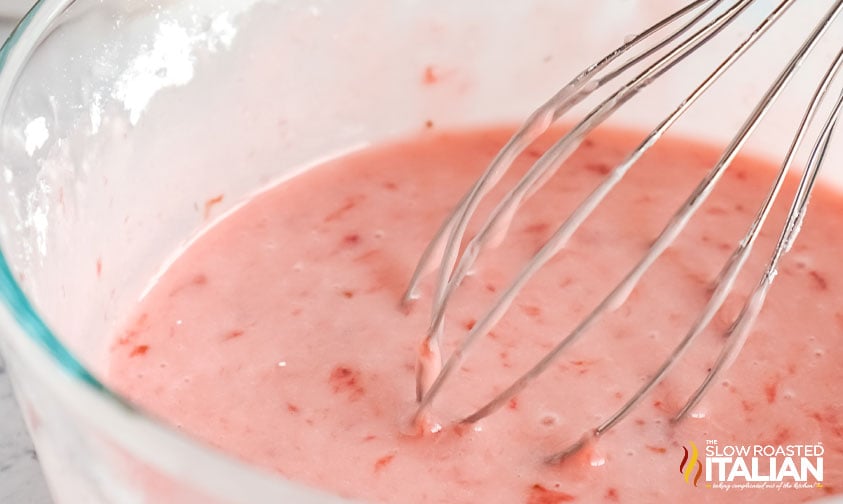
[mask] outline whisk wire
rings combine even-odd
[[[806,169],[803,174],[785,225],[773,254],[760,281],[737,317],[727,332],[727,341],[714,364],[700,385],[672,420],[678,421],[685,417],[689,411],[697,405],[714,379],[730,366],[745,343],[754,322],[760,312],[777,272],[779,264],[798,234],[807,209],[811,192],[825,160],[828,147],[843,107],[843,93],[842,91],[833,110],[823,128],[819,138],[814,146]],[[839,66],[843,52],[835,64]]]
[[[440,328],[448,296],[459,284],[486,243],[503,237],[511,219],[518,207],[545,183],[581,143],[585,136],[650,83],[691,54],[723,29],[751,4],[753,0],[741,0],[694,33],[603,101],[583,119],[567,134],[543,154],[513,188],[507,194],[492,212],[474,238],[469,242],[457,268],[457,273],[449,280],[465,230],[451,236],[452,241],[446,245],[446,250],[454,251],[454,261],[443,262],[440,266],[440,274],[437,289],[445,292],[437,298],[438,304],[431,327]],[[467,221],[471,214],[467,213],[463,220]],[[511,163],[505,169],[511,168]]]
[[[410,281],[408,288],[402,298],[402,304],[406,304],[419,297],[418,285],[422,277],[434,267],[437,261],[436,257],[443,257],[444,251],[435,252],[440,249],[444,249],[444,240],[449,237],[457,220],[473,210],[468,210],[485,192],[487,186],[496,184],[502,174],[501,169],[508,166],[557,119],[587,96],[593,89],[581,92],[591,80],[593,75],[601,71],[624,54],[685,15],[703,5],[709,4],[704,10],[657,45],[641,54],[605,78],[594,89],[607,82],[638,62],[675,39],[694,25],[724,0],[696,0],[669,15],[632,38],[597,62],[584,70],[533,113],[502,149],[483,174],[458,204],[456,209],[444,222],[424,251]]]
[[[599,305],[570,333],[532,368],[486,405],[464,419],[466,423],[476,422],[499,408],[547,369],[565,349],[579,339],[591,326],[603,312],[622,303],[657,257],[673,242],[698,208],[702,205],[714,186],[782,91],[787,82],[794,76],[795,70],[812,50],[843,7],[843,1],[838,1],[825,17],[787,65],[755,108],[721,158],[671,219],[642,259]],[[731,284],[728,289],[711,299],[715,302],[701,316],[710,319],[716,311],[713,305],[719,306],[731,290]],[[747,41],[753,40],[763,32],[756,29]],[[778,6],[785,9],[792,2],[784,1]],[[780,9],[773,13],[780,15],[784,11]],[[691,337],[696,331],[692,328]],[[769,17],[764,22],[771,21]]]
[[[403,301],[416,299],[419,279],[438,265],[430,326],[424,342],[437,357],[446,309],[453,294],[484,249],[501,242],[520,206],[546,183],[580,144],[585,136],[657,78],[710,41],[744,12],[755,0],[736,0],[728,4],[722,0],[692,2],[636,36],[585,70],[537,110],[513,136],[443,224],[421,257]],[[843,11],[843,0],[835,0],[748,115],[719,158],[667,222],[643,256],[575,328],[499,394],[457,423],[472,424],[500,409],[551,366],[568,347],[583,337],[602,315],[623,305],[655,261],[670,247],[705,201],[801,67]],[[797,1],[781,0],[717,67],[648,134],[644,140],[577,206],[483,314],[436,374],[417,372],[417,419],[421,418],[480,337],[488,333],[501,318],[530,279],[559,251],[638,161],[690,107],[748,51]],[[843,65],[843,52],[841,48],[816,87],[777,174],[750,226],[715,278],[707,302],[686,333],[659,367],[620,408],[569,446],[545,459],[557,463],[617,425],[664,379],[672,367],[707,328],[732,293],[775,204],[803,143]],[[813,145],[779,238],[761,278],[726,332],[725,342],[706,377],[671,421],[680,420],[698,403],[718,375],[728,368],[743,346],[776,275],[779,263],[798,235],[818,173],[822,167],[843,106],[842,90]],[[558,141],[545,151],[500,201],[459,254],[468,223],[484,197],[499,182],[518,156],[568,110],[598,89],[663,49],[667,51],[602,101]],[[688,15],[692,19],[612,70],[607,67],[641,42]]]
[[[795,158],[796,153],[799,148],[816,113],[843,61],[843,51],[841,51],[815,93],[798,129],[785,160],[756,218],[751,225],[745,237],[723,267],[715,284],[715,289],[708,303],[689,331],[652,377],[629,398],[626,403],[595,429],[586,433],[583,437],[599,437],[616,425],[631,412],[666,375],[670,369],[704,330],[730,294],[735,282],[745,263],[778,195]],[[723,364],[718,360],[701,385],[672,421],[679,421],[697,402],[718,372],[727,366],[728,344],[724,349]],[[825,148],[818,156],[816,152],[825,132],[815,145],[809,166],[821,163],[825,153]],[[558,462],[574,451],[571,446],[548,458],[549,462]],[[744,309],[747,313],[764,302],[763,300],[753,302],[750,296]],[[727,332],[727,340],[731,341],[734,337],[733,333],[738,330],[738,325],[732,325]],[[798,190],[793,205],[798,206],[800,190]],[[806,170],[803,181],[810,171]],[[742,323],[739,327],[744,327],[747,323]]]
[[[474,240],[467,247],[463,257],[471,257],[480,251],[480,240],[485,240],[490,230],[505,212],[514,213],[527,192],[534,188],[573,152],[588,133],[643,88],[701,46],[730,23],[751,4],[753,0],[740,0],[690,36],[604,101],[566,135],[541,156],[521,180],[495,209]],[[445,247],[433,302],[433,318],[424,346],[438,346],[447,302],[451,292],[457,287],[459,278],[449,281],[450,274],[457,260],[459,248],[471,212],[475,211],[482,195],[477,189],[491,172],[498,170],[508,170],[514,157],[505,165],[495,166],[499,159],[507,157],[506,152],[511,139],[470,192],[463,215],[460,207],[452,216],[457,219]],[[453,353],[438,373],[436,378],[429,387],[417,381],[416,394],[419,401],[418,416],[425,410],[435,397],[444,382],[461,361],[465,352],[482,332],[496,323],[503,313],[493,312],[478,323],[465,339],[460,349]],[[513,296],[518,291],[517,287],[506,292]],[[426,375],[422,372],[417,372],[417,379]],[[542,123],[542,127],[545,131],[550,124]],[[529,131],[533,128],[529,125],[524,128]],[[430,350],[438,354],[438,348]]]
[[[610,173],[601,185],[596,188],[572,214],[569,218],[547,242],[547,254],[543,254],[544,250],[538,253],[533,260],[535,267],[522,270],[518,276],[517,291],[508,297],[497,302],[492,309],[499,309],[507,307],[529,278],[551,257],[564,247],[565,243],[629,170],[640,158],[688,108],[736,61],[741,57],[744,53],[786,10],[794,2],[788,1],[780,4],[776,10],[725,60],[660,124],[655,128],[632,154]],[[463,422],[472,423],[493,412],[528,384],[520,381],[517,386],[475,413],[465,418]]]

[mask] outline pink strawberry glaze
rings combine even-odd
[[[404,425],[413,408],[415,356],[429,318],[430,279],[423,286],[424,297],[408,315],[397,304],[420,252],[445,216],[512,131],[493,129],[453,133],[427,132],[417,138],[360,152],[334,161],[269,190],[214,227],[182,254],[142,302],[113,347],[110,382],[130,399],[191,434],[241,458],[307,484],[366,501],[404,503],[717,502],[789,502],[813,499],[843,490],[843,405],[838,385],[843,382],[843,262],[843,197],[822,186],[816,193],[800,239],[786,259],[763,312],[740,358],[686,421],[674,427],[667,422],[712,363],[727,324],[740,307],[739,299],[729,299],[710,330],[638,410],[591,448],[560,466],[543,465],[542,457],[572,441],[624,403],[683,335],[706,299],[707,287],[748,225],[773,175],[772,167],[753,159],[739,159],[676,245],[668,250],[623,307],[606,317],[538,381],[472,430],[452,430],[421,437],[406,436]],[[569,244],[528,286],[502,322],[476,347],[433,409],[445,421],[471,412],[525,370],[572,327],[633,264],[718,155],[711,147],[669,139],[650,152]],[[512,276],[575,205],[642,136],[608,129],[595,134],[516,218],[504,245],[484,255],[475,274],[467,279],[451,305],[446,326],[445,355],[463,337]],[[824,488],[785,491],[753,490],[725,492],[686,484],[678,468],[688,440],[702,448],[708,438],[724,443],[824,444]],[[752,287],[779,231],[767,228],[737,289],[744,294]],[[526,153],[502,185],[508,188],[550,141],[547,137]],[[771,218],[779,224],[787,208],[778,204]],[[795,181],[790,179],[784,194],[792,194]]]

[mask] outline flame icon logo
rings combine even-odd
[[[690,453],[687,447],[683,446],[684,454],[683,458],[679,466],[680,472],[683,476],[686,483],[690,483],[692,474],[696,467],[696,473],[693,479],[693,485],[696,487],[702,474],[702,468],[697,447],[693,442],[688,442],[691,448]]]

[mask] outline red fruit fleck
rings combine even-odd
[[[323,220],[326,223],[336,220],[340,218],[347,212],[355,207],[365,199],[365,195],[358,195],[347,198],[343,205],[336,210],[327,215]]]
[[[117,340],[117,345],[125,345],[131,342],[139,333],[139,331],[135,329],[130,329],[122,336]]]
[[[606,499],[611,501],[618,502],[619,502],[619,498],[617,490],[614,488],[609,488],[607,491],[606,495]]]
[[[389,181],[388,181],[383,184],[383,187],[391,191],[394,191],[398,189],[398,185],[396,183]]]
[[[346,235],[343,239],[343,244],[347,246],[351,246],[356,245],[360,242],[360,238],[359,234],[348,234],[350,235]]]
[[[377,439],[377,436],[373,435],[368,435],[363,438],[364,443],[365,442],[368,442]]]
[[[779,382],[775,381],[765,385],[764,390],[767,402],[771,404],[775,402],[777,395],[778,383]]]
[[[344,297],[349,299],[354,297],[354,292],[351,290],[345,290],[341,292]]]
[[[535,159],[539,158],[543,155],[543,151],[541,149],[535,148],[531,148],[526,151],[527,155]]]
[[[520,307],[525,314],[533,318],[537,317],[541,315],[541,309],[538,307],[530,305],[520,305]]]
[[[486,284],[486,290],[493,293],[496,292],[497,288],[492,284],[488,283],[490,284]]]
[[[652,452],[662,454],[667,452],[667,449],[663,447],[649,445],[645,445],[645,448]]]
[[[289,412],[293,413],[297,413],[301,410],[300,409],[297,405],[288,402],[287,404],[287,408]]]
[[[339,380],[344,381],[351,379],[352,381],[354,378],[355,372],[347,367],[338,366],[332,371],[331,376],[331,380],[335,382]]]
[[[511,410],[517,410],[518,408],[518,398],[514,397],[509,400],[508,404],[508,408]]]
[[[749,177],[748,176],[747,172],[743,170],[737,170],[735,174],[737,179],[741,180],[745,180]]]
[[[433,121],[431,120],[426,120],[425,123],[425,127],[428,129],[432,129],[434,125]]]
[[[455,424],[448,430],[452,433],[461,438],[465,436],[469,431],[470,428],[464,424]]]
[[[509,368],[511,367],[511,363],[509,361],[509,355],[507,351],[501,351],[499,354],[500,360],[501,358],[501,363],[504,368]]]
[[[365,390],[360,384],[360,372],[344,366],[338,366],[332,370],[329,381],[332,386],[335,393],[347,393],[352,401],[360,399],[365,394]]]
[[[245,331],[238,329],[236,330],[232,330],[227,333],[222,340],[227,341],[233,339],[235,339],[243,335]]]
[[[527,504],[557,504],[574,501],[575,497],[567,493],[550,490],[539,484],[536,484],[531,487],[529,495],[527,500]]]
[[[420,357],[429,358],[433,355],[433,351],[429,342],[424,340],[420,345],[418,349],[418,353]]]
[[[149,346],[147,345],[137,345],[131,352],[129,356],[130,357],[142,356],[146,354],[149,350]]]
[[[526,227],[525,230],[528,233],[533,233],[540,234],[546,232],[549,228],[549,223],[536,223]]]
[[[816,285],[817,289],[821,291],[825,291],[828,290],[828,284],[826,278],[816,271],[812,269],[809,273],[811,277]]]
[[[224,196],[221,194],[216,196],[205,201],[204,206],[204,217],[206,220],[209,216],[213,207],[223,201]]]
[[[657,400],[653,402],[653,406],[658,410],[665,412],[669,411],[668,410],[667,406],[661,401]]]
[[[605,163],[598,163],[593,162],[585,164],[585,168],[589,171],[601,175],[606,175],[610,173],[611,169],[609,165]]]
[[[438,74],[435,69],[431,64],[425,67],[422,80],[424,84],[429,85],[434,84],[438,82],[439,78]]]
[[[466,330],[472,330],[476,323],[476,320],[474,319],[470,319],[464,323],[464,326]]]
[[[382,457],[377,460],[374,465],[374,473],[378,473],[391,463],[395,457],[395,454],[390,454]]]
[[[790,430],[786,427],[782,427],[777,431],[772,443],[772,444],[777,445],[781,445],[785,443],[791,436]]]
[[[753,404],[748,401],[742,399],[741,403],[742,409],[746,412],[750,412],[754,410],[755,409]]]
[[[98,277],[100,277],[102,272],[102,259],[99,257],[98,256],[96,263],[96,272]]]

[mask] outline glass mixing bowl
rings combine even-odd
[[[443,0],[356,0],[40,0],[0,52],[0,172],[0,298],[1,345],[55,500],[59,503],[177,503],[347,502],[245,465],[191,439],[124,402],[102,382],[109,339],[163,263],[207,225],[206,210],[219,217],[258,189],[344,152],[420,130],[428,120],[443,128],[518,122],[576,72],[676,6],[679,1]],[[785,60],[770,55],[789,54],[807,33],[806,19],[815,19],[832,1],[802,2],[673,129],[678,133],[725,143]],[[762,2],[679,71],[670,72],[613,117],[611,122],[649,129],[725,54],[771,2]],[[779,160],[822,68],[841,45],[841,30],[835,27],[746,148]],[[843,182],[843,157],[837,141],[822,177],[835,184]],[[436,86],[424,85],[431,73],[439,80]],[[252,163],[233,163],[246,153]]]

